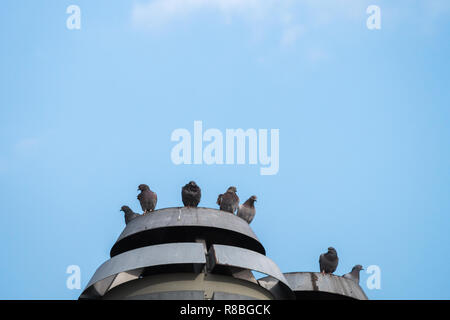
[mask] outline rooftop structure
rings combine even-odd
[[[210,208],[198,208],[178,207],[157,210],[149,214],[140,216],[129,222],[110,251],[111,258],[99,267],[82,293],[79,299],[168,299],[183,300],[210,299],[214,300],[241,299],[269,300],[274,299],[299,299],[315,297],[367,299],[361,288],[354,281],[331,275],[324,275],[313,273],[291,273],[283,274],[278,266],[267,256],[264,248],[248,224],[242,219],[230,213]],[[257,280],[254,275],[254,271],[265,274],[264,278]]]

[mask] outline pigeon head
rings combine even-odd
[[[195,181],[191,181],[190,180],[189,185],[193,187],[197,187],[197,185]]]
[[[337,255],[337,253],[335,249],[336,248],[330,247],[328,249],[328,253],[331,254]]]
[[[127,206],[125,205],[121,207],[120,211],[126,212],[130,212],[132,210]]]
[[[257,197],[254,195],[250,197],[244,204],[244,206],[251,207],[249,208],[254,208],[254,202],[257,201]]]
[[[362,270],[364,270],[362,265],[355,265],[352,269],[352,271],[358,271],[358,272]]]
[[[145,184],[140,184],[138,187],[138,191],[145,191],[150,190],[149,186]]]
[[[236,193],[237,191],[236,187],[235,186],[231,186],[227,189],[227,193],[228,192]]]

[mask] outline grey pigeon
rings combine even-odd
[[[338,258],[336,250],[332,247],[329,247],[327,253],[321,254],[319,259],[320,271],[322,273],[327,273],[332,274],[336,269],[338,265],[339,258]]]
[[[140,184],[138,188],[141,192],[137,197],[144,212],[144,214],[146,214],[154,210],[156,206],[157,200],[157,194],[150,190],[149,186],[145,184]]]
[[[220,210],[229,212],[233,214],[238,209],[239,205],[239,198],[236,193],[237,192],[236,187],[232,186],[227,189],[226,193],[218,195],[217,203],[220,207]]]
[[[140,216],[141,215],[134,212],[127,206],[122,206],[120,211],[123,211],[124,213],[125,223],[126,225],[132,220]]]
[[[193,181],[191,181],[183,187],[182,188],[182,201],[185,207],[197,207],[200,201],[201,197],[201,190],[199,186]]]
[[[244,202],[244,204],[240,205],[238,210],[237,215],[238,216],[244,220],[249,224],[251,223],[254,218],[256,212],[254,204],[255,201],[257,201],[257,197],[254,195]]]
[[[356,265],[351,269],[353,270],[349,273],[343,275],[344,278],[352,280],[359,284],[360,276],[360,271],[363,270],[364,270],[362,266],[363,265]]]

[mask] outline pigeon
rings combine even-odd
[[[138,217],[141,216],[141,215],[134,212],[127,206],[122,206],[120,211],[123,211],[125,215],[124,214],[125,220],[125,221],[126,226],[129,222]]]
[[[343,275],[344,278],[352,280],[359,284],[360,275],[360,271],[363,270],[364,270],[362,266],[363,265],[356,265],[351,269],[353,270],[349,273]]]
[[[191,181],[183,187],[182,188],[182,201],[185,207],[197,207],[200,201],[201,197],[201,190],[199,186],[193,181]]]
[[[154,210],[156,206],[157,200],[157,194],[150,190],[149,186],[145,184],[140,184],[138,188],[141,192],[137,197],[137,198],[140,202],[142,209],[144,211],[144,215]]]
[[[257,197],[254,195],[244,202],[244,204],[240,205],[238,210],[237,215],[238,216],[244,220],[249,224],[251,223],[254,218],[255,214],[255,211],[254,202],[257,201]]]
[[[336,270],[338,263],[339,259],[336,251],[333,247],[329,247],[327,253],[321,254],[319,259],[320,271],[322,274],[327,273],[331,274]]]
[[[220,207],[220,210],[229,212],[233,214],[238,209],[239,203],[239,198],[236,193],[237,192],[236,187],[232,186],[230,186],[225,193],[218,196],[217,203]]]

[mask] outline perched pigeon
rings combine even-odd
[[[157,194],[150,190],[149,186],[145,184],[140,184],[138,188],[141,192],[137,197],[137,198],[140,202],[142,209],[144,211],[144,215],[154,210],[156,206],[157,200]]]
[[[363,270],[364,270],[362,266],[363,265],[355,265],[352,269],[352,271],[351,272],[344,275],[343,276],[344,278],[352,280],[359,284],[360,275],[360,271]]]
[[[182,188],[182,201],[185,207],[197,207],[200,201],[201,197],[201,190],[199,186],[193,181],[191,181],[183,187]]]
[[[327,253],[321,254],[319,259],[320,271],[322,273],[328,273],[332,274],[336,269],[338,264],[339,259],[336,251],[333,247],[329,247]]]
[[[239,203],[239,198],[236,193],[237,192],[236,187],[232,186],[227,189],[226,193],[218,195],[217,203],[220,207],[220,210],[226,211],[231,213],[234,214],[234,212],[238,209]]]
[[[237,215],[238,216],[244,220],[249,224],[251,223],[254,218],[255,214],[255,211],[254,202],[257,201],[257,197],[254,195],[244,202],[244,204],[240,205],[238,210]]]
[[[141,215],[134,212],[127,206],[122,206],[120,211],[123,211],[125,215],[124,214],[125,220],[125,224],[127,224],[132,220],[140,216]]]

